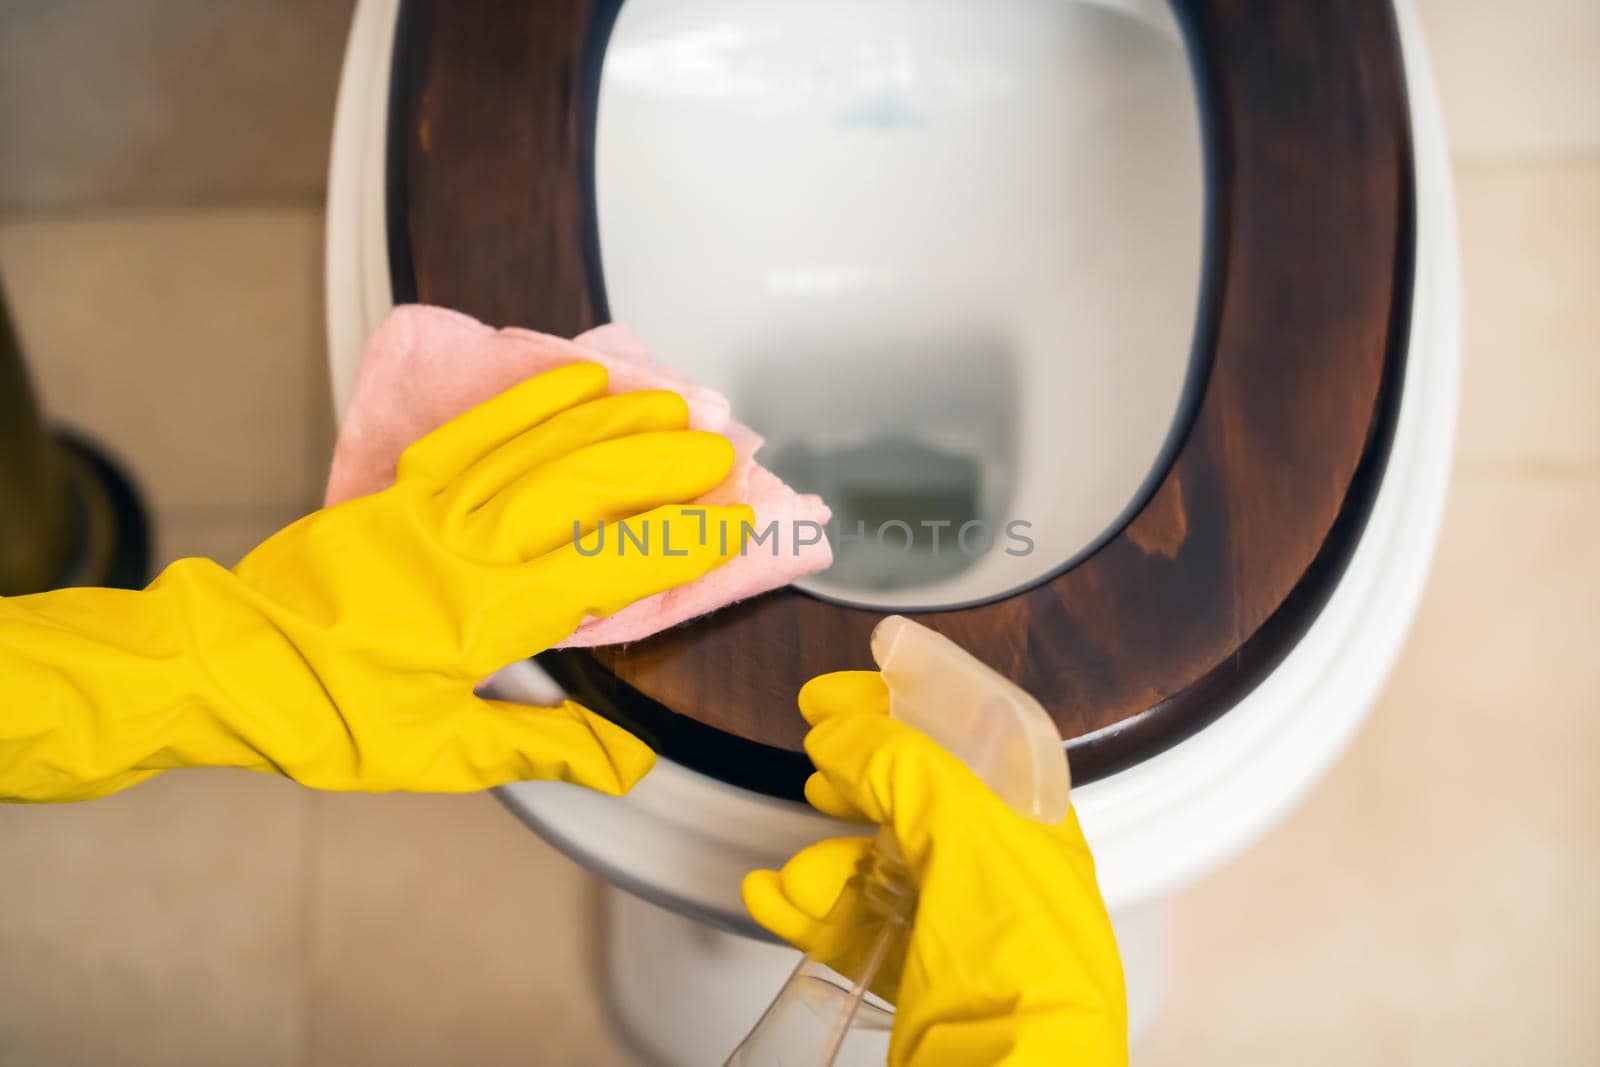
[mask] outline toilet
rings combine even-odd
[[[835,566],[791,587],[627,647],[551,653],[497,675],[500,695],[543,702],[564,691],[635,729],[661,752],[658,768],[620,800],[546,782],[503,787],[500,799],[541,836],[607,879],[607,994],[616,1024],[648,1058],[677,1065],[719,1061],[745,1032],[795,960],[745,916],[737,891],[742,874],[846,829],[805,807],[796,690],[817,672],[870,665],[866,635],[885,614],[903,612],[949,635],[1039,698],[1066,737],[1077,807],[1123,947],[1135,1031],[1158,1012],[1165,984],[1167,899],[1264,836],[1327,771],[1372,706],[1417,605],[1443,511],[1458,391],[1459,293],[1448,158],[1423,46],[1410,0],[1296,6],[1126,0],[574,0],[547,3],[361,0],[352,26],[338,104],[328,205],[327,298],[333,390],[343,410],[365,338],[396,302],[422,301],[570,337],[602,321],[628,322],[655,356],[731,397],[737,415],[768,439],[762,462],[834,507]]]

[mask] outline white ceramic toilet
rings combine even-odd
[[[480,14],[476,25],[431,0],[362,0],[354,20],[338,107],[328,211],[328,309],[334,393],[344,407],[365,338],[397,300],[440,301],[500,323],[571,333],[605,318],[628,323],[657,357],[731,396],[736,413],[768,438],[763,460],[869,534],[837,545],[837,565],[789,592],[630,653],[512,665],[495,682],[503,695],[546,701],[563,685],[661,744],[659,767],[625,799],[533,782],[500,790],[507,806],[549,841],[610,881],[606,941],[612,1017],[645,1057],[672,1065],[721,1062],[781,983],[795,954],[758,938],[738,899],[739,878],[843,829],[797,802],[792,692],[813,660],[840,667],[860,629],[887,611],[920,612],[1036,692],[1062,725],[1078,783],[1073,794],[1123,946],[1136,1032],[1159,1008],[1166,977],[1166,899],[1250,846],[1285,816],[1335,760],[1375,700],[1418,601],[1442,513],[1457,397],[1459,294],[1449,172],[1438,111],[1412,3],[1352,0],[1349,35],[1316,70],[1288,51],[1297,16],[1320,24],[1329,9],[1251,17],[1239,6],[1133,0],[611,0]],[[1000,534],[976,550],[930,551],[921,519]],[[887,519],[919,528],[907,550],[871,536]],[[1324,212],[1377,221],[1347,242]],[[1019,520],[1030,550],[1007,552],[1004,533]],[[1308,79],[1300,97],[1272,96],[1281,79]],[[1326,436],[1326,477],[1303,451]],[[1134,590],[1096,607],[1083,590]]]

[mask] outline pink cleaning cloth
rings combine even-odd
[[[407,305],[396,308],[368,341],[335,449],[324,503],[332,505],[386,488],[393,482],[399,457],[409,444],[468,409],[541,372],[584,359],[606,366],[612,393],[664,388],[681,394],[689,404],[691,428],[723,433],[734,445],[737,461],[728,479],[697,502],[712,504],[747,503],[753,508],[757,532],[778,523],[777,549],[754,547],[692,583],[646,598],[608,617],[587,619],[560,647],[589,647],[637,640],[732,603],[777,588],[829,566],[833,557],[825,536],[813,544],[805,544],[828,520],[831,513],[819,497],[797,493],[753,459],[763,439],[732,418],[727,398],[650,359],[633,333],[621,325],[602,326],[570,341],[524,329],[493,329],[466,315],[438,307]],[[794,536],[803,527],[807,537]]]

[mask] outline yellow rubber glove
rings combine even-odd
[[[733,448],[719,435],[686,430],[688,411],[680,396],[655,390],[606,397],[607,373],[598,365],[578,363],[529,380],[434,431],[405,451],[390,489],[309,515],[267,540],[230,571],[201,558],[176,561],[145,590],[70,589],[0,601],[0,798],[63,801],[107,794],[173,767],[230,766],[278,772],[312,787],[340,790],[473,791],[520,778],[562,779],[619,794],[654,764],[647,745],[573,702],[540,709],[480,699],[473,689],[487,674],[560,641],[584,620],[699,577],[737,551],[749,508],[682,507],[726,478]],[[616,519],[648,534],[649,552],[617,537]],[[585,530],[584,552],[574,544],[574,524]]]
[[[805,748],[819,770],[806,784],[811,804],[834,817],[891,826],[920,893],[904,959],[882,969],[873,990],[896,1005],[889,1056],[891,1067],[971,1067],[1004,1063],[1018,1067],[1104,1067],[1127,1064],[1126,1005],[1119,954],[1086,845],[1073,812],[1058,826],[1046,826],[1015,814],[967,768],[920,732],[888,717],[889,691],[876,671],[847,671],[816,677],[799,694],[800,711],[812,725]],[[825,840],[797,854],[781,871],[755,871],[744,880],[744,900],[756,922],[849,976],[874,933],[852,877],[869,854],[870,837]]]

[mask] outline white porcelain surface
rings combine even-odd
[[[802,587],[884,609],[955,604],[1008,593],[1058,568],[1112,527],[1136,499],[1171,431],[1188,369],[1203,237],[1203,172],[1192,80],[1169,13],[1154,24],[1106,5],[1025,0],[829,0],[632,0],[623,7],[605,57],[598,112],[596,182],[603,268],[613,319],[630,324],[657,357],[731,396],[736,413],[769,439],[764,457],[803,488],[823,491],[847,526],[852,499],[865,493],[868,537],[883,520],[950,522],[932,578],[883,589],[905,530],[885,530],[890,552],[852,566],[856,543],[835,541],[839,565]],[[922,463],[901,463],[876,479],[836,450],[902,439],[982,470],[976,508],[915,502]],[[784,461],[796,449],[809,449],[826,473]],[[954,535],[966,519],[979,521],[963,553]]]

